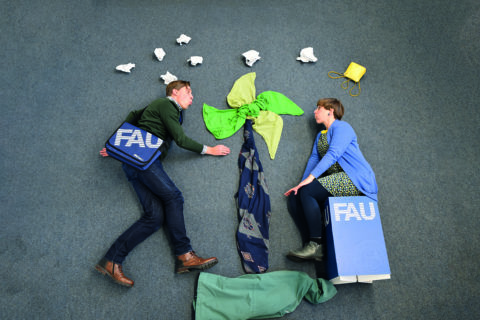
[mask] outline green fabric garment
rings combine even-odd
[[[265,139],[270,155],[271,159],[274,159],[281,135],[283,126],[283,121],[278,115],[285,114],[298,116],[304,114],[303,110],[287,97],[280,93],[272,91],[266,91],[260,94],[255,99],[255,73],[249,73],[236,80],[230,92],[227,97],[227,102],[232,109],[220,110],[206,104],[203,105],[203,116],[207,129],[214,135],[216,139],[224,139],[229,137],[236,133],[244,124],[247,118],[253,118],[255,123],[254,129]],[[263,111],[268,111],[274,114],[264,115],[260,116]]]
[[[334,296],[337,291],[331,282],[320,278],[316,279],[309,277],[306,273],[297,271],[276,271],[263,274],[248,274],[235,278],[229,278],[205,272],[200,274],[197,289],[197,296],[194,302],[196,320],[211,320],[215,319],[238,320],[271,318],[280,317],[295,310],[304,298],[314,304],[326,302]]]
[[[259,116],[254,119],[252,128],[262,136],[266,143],[268,147],[269,152],[271,159],[274,159],[278,147],[282,132],[283,126],[283,119],[275,113],[271,111],[260,111]]]
[[[229,106],[233,108],[237,108],[250,103],[255,100],[256,92],[254,84],[253,86],[256,77],[256,73],[252,72],[245,75],[236,80],[230,92],[227,96],[227,102]]]
[[[172,140],[180,147],[187,150],[199,153],[201,153],[203,149],[203,145],[188,137],[184,132],[182,126],[179,122],[181,114],[179,109],[172,101],[167,98],[161,98],[152,102],[146,107],[142,109],[130,112],[125,121],[129,122],[144,130],[149,132],[162,139],[164,142],[161,148],[162,153],[159,159],[163,159],[167,156]]]

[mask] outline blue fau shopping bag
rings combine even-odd
[[[140,170],[145,170],[161,155],[160,147],[163,142],[163,140],[146,131],[139,128],[127,122],[124,122],[107,141],[105,145],[108,154],[114,158],[123,162]]]

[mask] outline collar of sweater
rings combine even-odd
[[[174,103],[178,108],[180,112],[183,110],[182,108],[176,100],[170,96],[167,96],[167,97],[170,101],[174,102]]]

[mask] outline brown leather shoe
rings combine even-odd
[[[126,277],[123,273],[122,269],[122,265],[114,263],[104,258],[102,258],[99,263],[95,266],[96,270],[104,275],[108,275],[111,278],[117,283],[124,286],[128,287],[132,287],[134,285],[134,281]]]
[[[194,251],[187,252],[189,253],[178,256],[176,262],[176,273],[184,273],[188,272],[192,270],[204,270],[214,266],[218,261],[216,257],[213,257],[205,259],[201,258],[196,255]]]

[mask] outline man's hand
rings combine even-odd
[[[104,148],[100,151],[100,155],[104,157],[108,157],[109,156],[106,150],[106,148]]]
[[[227,147],[223,145],[218,145],[214,147],[207,147],[206,154],[217,156],[224,156],[229,154],[230,153],[230,149]]]

